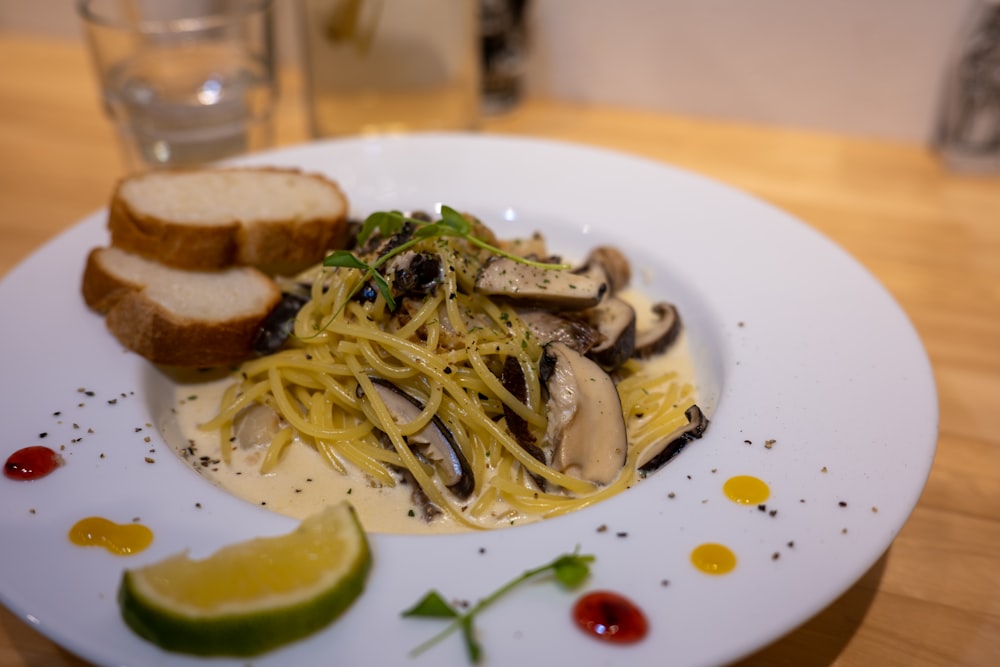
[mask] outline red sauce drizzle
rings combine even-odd
[[[573,615],[576,624],[587,633],[599,639],[614,643],[634,643],[643,639],[648,631],[648,624],[645,614],[633,602],[621,595],[610,591],[594,591],[583,596],[574,604]]]
[[[9,456],[4,467],[4,475],[10,479],[26,481],[35,480],[46,476],[63,464],[63,457],[48,447],[37,445],[33,445],[18,450]]]

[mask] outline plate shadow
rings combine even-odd
[[[834,664],[865,618],[876,594],[887,563],[888,550],[852,587],[826,608],[792,632],[757,652],[731,665],[733,667],[828,667]]]

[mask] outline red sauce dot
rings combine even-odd
[[[21,448],[9,456],[4,467],[4,475],[10,479],[28,481],[41,478],[51,473],[63,463],[63,459],[59,454],[47,447],[38,445]]]
[[[642,640],[648,632],[648,623],[646,617],[639,607],[622,595],[608,591],[594,591],[583,596],[574,604],[573,617],[578,626],[587,633],[597,638],[614,643],[633,643]]]

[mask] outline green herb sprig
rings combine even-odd
[[[540,262],[517,256],[494,246],[472,234],[472,226],[469,220],[455,209],[442,205],[440,219],[434,223],[409,217],[398,211],[383,211],[373,213],[366,218],[357,237],[357,243],[363,246],[377,229],[381,237],[386,238],[398,232],[408,223],[417,225],[412,237],[381,256],[371,264],[364,262],[349,250],[336,250],[324,259],[323,266],[351,268],[361,270],[365,274],[361,284],[374,279],[377,288],[391,310],[395,310],[396,304],[386,279],[378,270],[394,257],[427,239],[447,237],[460,238],[477,247],[497,255],[525,264],[548,269],[569,269],[571,265]]]
[[[590,565],[596,558],[592,555],[580,555],[577,548],[573,553],[561,555],[549,563],[526,571],[505,584],[480,601],[464,613],[460,613],[436,591],[430,591],[412,607],[401,613],[405,617],[442,618],[454,619],[443,630],[415,648],[410,653],[411,657],[415,657],[438,643],[457,630],[461,630],[469,660],[473,663],[479,663],[482,658],[482,648],[475,636],[473,621],[478,614],[501,597],[516,587],[542,574],[550,571],[558,583],[568,589],[575,588],[584,582],[590,573]]]

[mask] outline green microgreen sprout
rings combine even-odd
[[[401,613],[405,617],[453,619],[443,630],[409,652],[412,657],[416,657],[438,643],[457,630],[461,630],[469,660],[476,665],[482,660],[482,648],[475,636],[473,621],[482,611],[514,588],[547,572],[551,572],[557,582],[566,589],[576,588],[584,582],[590,573],[590,565],[596,558],[592,555],[580,555],[578,547],[574,552],[561,555],[544,565],[526,571],[512,579],[478,602],[466,612],[460,613],[435,590],[430,591],[413,606]]]
[[[494,246],[472,234],[472,225],[466,217],[451,207],[441,206],[441,219],[431,222],[409,217],[398,211],[382,211],[373,213],[366,218],[357,237],[357,245],[362,245],[377,231],[382,238],[387,238],[401,230],[406,223],[417,225],[412,237],[381,256],[371,264],[364,262],[349,250],[336,250],[324,259],[323,266],[351,268],[363,271],[365,276],[355,291],[368,280],[374,280],[377,288],[392,311],[397,307],[386,279],[378,270],[394,257],[428,239],[448,237],[460,238],[477,247],[497,255],[525,264],[547,269],[561,270],[568,269],[570,265],[541,262],[517,256]],[[342,304],[333,317],[337,316],[346,304]]]

